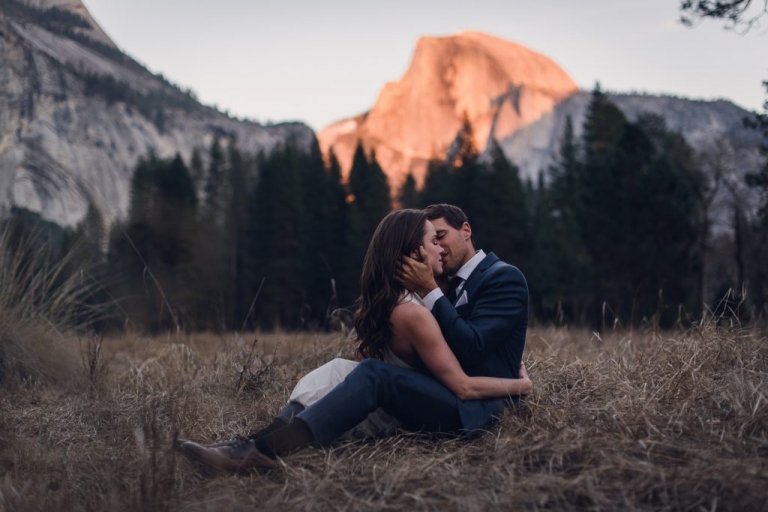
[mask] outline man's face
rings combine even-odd
[[[435,228],[436,232],[437,241],[443,251],[442,256],[443,270],[446,275],[452,276],[474,255],[474,251],[471,241],[471,229],[468,223],[465,222],[460,229],[452,228],[442,217],[431,221]]]

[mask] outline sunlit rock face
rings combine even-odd
[[[429,159],[444,159],[465,115],[471,123],[479,150],[483,151],[491,137],[495,138],[509,160],[519,167],[521,177],[535,180],[554,163],[567,118],[571,117],[576,137],[580,137],[591,93],[579,90],[571,78],[553,61],[520,45],[476,32],[465,32],[447,37],[424,37],[418,41],[410,67],[399,81],[387,84],[382,90],[373,108],[366,113],[331,124],[319,133],[318,138],[325,156],[332,147],[345,173],[349,172],[355,147],[360,140],[368,151],[375,150],[377,158],[388,176],[393,193],[397,192],[408,172],[412,172],[421,186]],[[663,117],[669,129],[680,132],[698,154],[707,155],[715,149],[728,157],[733,173],[733,182],[743,185],[745,173],[757,170],[763,161],[759,151],[760,139],[755,131],[743,128],[743,119],[751,114],[727,100],[705,101],[658,95],[610,93],[609,97],[631,121],[648,112]],[[751,197],[747,190],[740,196]]]
[[[178,152],[187,162],[195,148],[208,148],[214,137],[236,137],[240,147],[250,152],[268,151],[291,137],[308,150],[314,139],[312,130],[299,122],[268,126],[235,120],[202,105],[120,53],[98,27],[78,0],[29,0],[25,3],[47,7],[58,6],[83,14],[83,19],[94,24],[94,30],[76,26],[71,29],[100,43],[93,46],[40,26],[33,18],[10,14],[0,3],[0,213],[14,206],[27,208],[60,225],[73,225],[83,218],[90,200],[99,208],[107,222],[124,216],[128,210],[131,176],[138,159],[152,151],[160,157],[170,157]],[[107,100],[103,94],[88,94],[86,80],[88,76],[110,77],[137,95],[163,94],[164,99],[150,109],[139,107],[136,102]],[[173,105],[174,101],[184,101],[184,106]]]
[[[394,189],[398,188],[410,170],[419,184],[423,181],[428,159],[443,157],[458,131],[465,114],[471,123],[479,149],[483,150],[490,136],[501,139],[534,122],[553,109],[555,105],[578,90],[573,80],[552,60],[523,46],[481,33],[464,32],[448,37],[424,37],[418,40],[410,67],[399,81],[386,84],[373,107],[367,114],[333,123],[318,134],[322,151],[327,155],[332,146],[345,173],[349,171],[355,147],[360,140],[368,151],[374,150]]]

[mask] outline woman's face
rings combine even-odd
[[[427,262],[430,266],[435,276],[443,275],[443,265],[441,255],[443,251],[438,242],[435,226],[430,221],[426,221],[425,228],[425,233],[422,241],[422,245],[425,249],[427,254]]]

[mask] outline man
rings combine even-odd
[[[524,277],[518,269],[501,261],[492,253],[487,255],[481,250],[475,250],[471,227],[464,212],[456,206],[442,204],[426,207],[425,212],[436,229],[439,242],[444,251],[442,255],[444,274],[449,277],[446,295],[438,286],[427,266],[406,257],[401,275],[401,281],[405,287],[419,294],[435,317],[446,340],[467,374],[503,377],[517,377],[524,347],[528,318],[528,291]]]
[[[328,445],[362,421],[379,407],[399,421],[401,426],[411,431],[444,432],[471,434],[490,425],[501,416],[506,405],[517,398],[462,401],[430,375],[391,365],[375,359],[367,359],[359,364],[345,380],[314,405],[298,413],[291,423],[240,444],[208,447],[189,442],[181,443],[183,452],[211,466],[232,471],[274,467],[274,456],[283,456],[311,445]],[[524,277],[518,269],[501,261],[492,253],[475,250],[471,227],[464,213],[457,207],[443,204],[430,206],[424,210],[436,229],[444,270],[451,277],[444,293],[438,286],[429,266],[405,256],[398,277],[406,288],[420,295],[435,317],[447,342],[467,375],[516,378],[520,368],[528,320],[528,292]]]

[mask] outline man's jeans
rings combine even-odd
[[[399,367],[374,359],[366,359],[349,374],[344,381],[319,401],[296,416],[307,423],[318,443],[328,445],[361,422],[379,407],[397,419],[402,427],[411,431],[466,434],[488,427],[503,413],[505,400],[501,399],[462,401],[432,376],[414,370]]]

